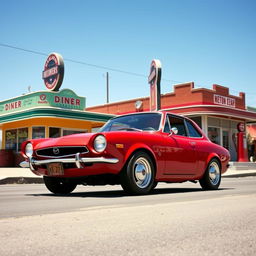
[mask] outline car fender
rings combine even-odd
[[[141,143],[135,143],[137,144],[133,144],[127,151],[125,155],[124,161],[126,164],[129,159],[134,153],[135,152],[140,150],[145,151],[150,153],[150,157],[151,156],[153,157],[152,161],[153,160],[156,165],[157,165],[157,161],[155,155],[153,151],[148,145]]]
[[[218,155],[219,154],[214,153],[210,153],[207,158],[206,164],[204,169],[206,170],[207,167],[209,163],[213,158],[217,158],[220,164],[220,169],[221,167],[221,161]]]

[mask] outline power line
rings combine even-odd
[[[71,62],[77,64],[84,65],[100,69],[108,70],[111,71],[125,74],[134,76],[148,78],[148,76],[143,74],[127,71],[110,67],[93,64],[82,61],[77,60],[68,58],[65,58],[65,61]],[[12,49],[30,53],[39,55],[44,56],[48,56],[49,54],[37,51],[19,47],[8,44],[5,44],[0,42],[0,46]],[[179,83],[184,83],[181,81],[167,79],[163,79],[162,77],[162,81],[168,82]],[[198,84],[194,84],[200,87],[207,88],[205,87],[211,88],[208,86],[202,86]],[[229,91],[232,91],[236,93],[240,93],[240,91],[237,91],[232,89]],[[251,94],[255,95],[256,93],[254,92],[247,92],[247,94]]]
[[[31,53],[39,55],[48,56],[48,54],[32,50],[30,50],[14,46],[1,43],[0,42],[0,46],[9,48],[22,51]]]
[[[65,61],[88,66],[100,69],[108,70],[110,71],[122,73],[129,75],[133,75],[134,76],[147,78],[149,76],[147,76],[143,74],[127,71],[110,67],[93,64],[82,61],[72,59],[68,58],[65,58]],[[48,56],[49,54],[41,52],[28,49],[15,46],[7,44],[0,43],[0,46],[17,50],[35,54],[44,56]],[[178,82],[178,81],[163,79],[162,80],[169,82]]]

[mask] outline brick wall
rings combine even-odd
[[[239,96],[230,95],[229,88],[219,85],[214,84],[212,89],[200,88],[194,88],[194,82],[189,83],[179,84],[174,86],[174,92],[168,93],[161,96],[161,108],[165,109],[182,106],[197,105],[214,105],[214,101],[213,99],[214,95],[218,95],[223,96],[224,102],[226,98],[227,100],[233,99],[235,103],[235,108],[244,110],[246,109],[245,102],[245,94],[240,92]],[[123,114],[130,113],[138,111],[149,111],[149,96],[144,98],[140,98],[124,101],[86,108],[86,111],[115,114]],[[135,105],[135,101],[143,101],[142,107],[140,110],[136,110]]]

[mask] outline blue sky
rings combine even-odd
[[[21,95],[27,91],[28,86],[32,86],[32,91],[46,90],[41,76],[46,56],[2,46],[3,44],[47,54],[57,52],[63,56],[65,65],[65,72],[64,81],[61,89],[69,88],[75,91],[78,95],[86,97],[88,107],[106,103],[105,75],[108,70],[110,77],[110,102],[114,102],[139,97],[145,97],[149,95],[149,87],[147,80],[151,60],[156,58],[162,62],[162,75],[161,92],[165,93],[173,91],[173,85],[182,82],[194,81],[197,87],[211,88],[214,83],[229,87],[232,94],[237,95],[242,91],[246,93],[246,104],[256,107],[256,0],[165,0],[139,0],[121,1],[116,0],[100,1],[75,0],[71,1],[61,0],[40,1],[36,0],[0,0],[0,62],[1,88],[0,101]],[[64,60],[71,59],[98,66],[108,67],[110,69],[98,68]],[[115,69],[138,74],[138,76],[110,70]]]

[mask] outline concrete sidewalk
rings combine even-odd
[[[19,168],[21,167],[13,168],[3,167],[1,168],[0,169],[0,185],[3,184],[17,184],[38,183],[43,183],[43,179],[42,176],[38,176],[32,173],[29,168]],[[227,172],[222,176],[223,178],[228,177],[234,177],[232,178],[239,177],[252,176],[256,176],[256,169],[244,169],[244,168],[241,170],[237,169],[231,165],[231,169],[230,167]]]
[[[13,167],[15,168],[5,167],[1,167],[0,170],[0,185],[5,184],[16,184],[43,183],[43,179],[42,176],[38,176],[33,173],[29,168]]]

